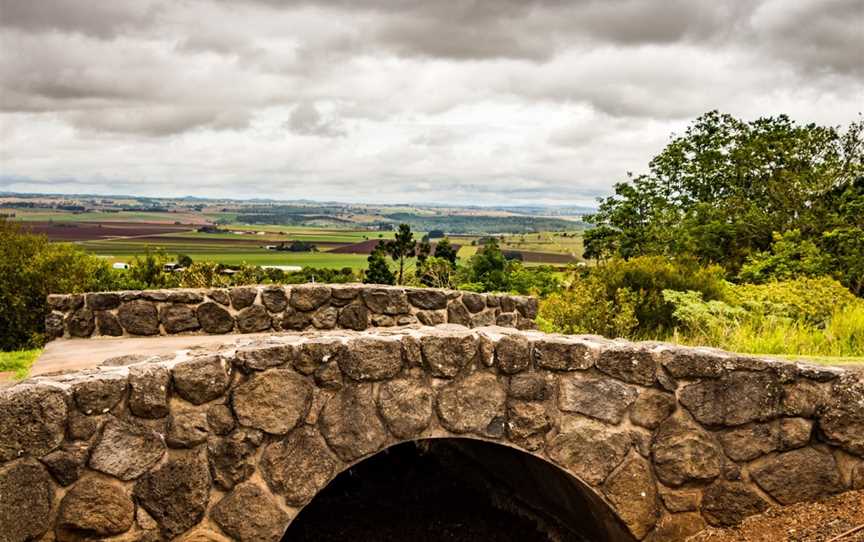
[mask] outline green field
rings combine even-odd
[[[84,222],[177,222],[188,223],[193,213],[140,212],[136,211],[106,212],[89,212],[75,213],[67,211],[37,209],[39,210],[0,208],[0,212],[15,212],[15,220],[24,221]],[[205,215],[197,215],[200,217]]]
[[[297,236],[306,236],[313,237],[321,241],[348,242],[359,242],[367,238],[393,238],[396,233],[392,231],[360,230],[295,226],[267,225],[255,224],[255,225],[235,223],[234,224],[220,225],[220,229],[233,230],[262,231],[275,233],[284,232],[292,239],[301,239]],[[423,233],[415,232],[415,237],[422,237]]]
[[[185,254],[196,260],[217,262],[229,265],[247,264],[254,265],[294,265],[306,267],[344,268],[362,269],[366,267],[366,255],[327,253],[338,245],[346,245],[379,239],[393,239],[395,232],[366,229],[359,225],[354,229],[333,227],[295,226],[263,224],[245,224],[234,221],[218,225],[224,233],[208,233],[195,231],[195,222],[235,219],[236,213],[215,211],[143,212],[134,211],[77,213],[63,210],[17,208],[4,210],[16,212],[16,220],[28,221],[77,222],[138,222],[180,223],[188,225],[189,231],[119,238],[77,241],[78,245],[92,253],[108,258],[112,262],[127,262],[148,249],[162,249],[170,255]],[[502,238],[502,248],[509,250],[581,255],[581,236],[570,237],[554,231],[520,235],[508,235]],[[319,252],[299,253],[269,251],[262,246],[293,241],[319,243]],[[480,238],[475,235],[453,235],[451,241],[461,245],[458,255],[462,261],[468,260],[480,247],[470,244]],[[527,266],[540,265],[529,258],[523,263]],[[413,233],[418,241],[425,233],[417,231]]]
[[[330,254],[326,252],[302,252],[296,253],[271,251],[255,247],[227,247],[223,244],[189,243],[138,243],[127,241],[93,241],[79,244],[86,250],[106,258],[112,262],[127,262],[137,255],[143,254],[147,247],[164,249],[169,255],[184,253],[197,261],[211,261],[231,265],[236,265],[244,263],[252,265],[290,265],[339,269],[345,267],[357,269],[365,268],[367,256],[350,254]]]
[[[308,228],[297,229],[301,231],[286,231],[283,236],[277,231],[261,228],[255,228],[259,231],[265,231],[266,235],[223,233],[212,233],[194,232],[171,234],[173,236],[182,236],[191,240],[212,239],[246,240],[251,242],[256,240],[265,241],[276,241],[280,242],[301,241],[328,243],[338,243],[351,244],[361,242],[368,239],[388,239],[393,237],[392,232],[385,232],[338,230],[327,230],[313,231]],[[230,228],[235,231],[240,231],[240,228]]]

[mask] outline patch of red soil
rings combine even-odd
[[[836,542],[864,542],[864,528],[854,531],[858,526],[864,526],[864,491],[852,491],[814,503],[804,503],[783,507],[772,508],[761,514],[750,517],[734,528],[722,529],[711,528],[691,537],[687,542],[826,542],[836,538]]]
[[[100,223],[88,222],[20,222],[21,228],[26,231],[37,234],[44,234],[52,241],[85,241],[121,237],[137,237],[189,231],[193,228],[189,226],[133,222],[104,222]]]

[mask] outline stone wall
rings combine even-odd
[[[48,304],[51,311],[45,322],[49,338],[81,338],[97,336],[143,336],[181,334],[220,334],[277,331],[301,331],[307,329],[341,329],[364,330],[370,327],[384,327],[419,323],[430,326],[451,323],[472,327],[494,325],[532,330],[538,302],[532,297],[474,293],[449,290],[376,286],[357,284],[305,284],[292,286],[246,286],[227,289],[186,289],[110,292],[49,296]]]
[[[237,345],[143,360],[133,355],[81,373],[29,379],[0,391],[0,542],[110,538],[115,542],[173,539],[191,541],[278,541],[287,525],[327,482],[349,466],[398,442],[440,437],[480,439],[515,447],[550,462],[580,480],[633,534],[621,540],[676,541],[709,525],[731,525],[772,505],[808,501],[864,485],[864,376],[860,371],[803,365],[734,355],[714,350],[544,334],[497,327],[473,329],[449,325],[356,332],[344,330],[250,338]]]

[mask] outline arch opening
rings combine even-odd
[[[635,540],[608,506],[584,483],[547,461],[511,447],[480,440],[457,438],[419,440],[398,444],[369,457],[338,475],[298,514],[282,538],[283,542],[328,542],[351,540],[402,541],[422,542],[446,540],[456,542],[483,540],[531,542],[564,541],[571,542],[629,542]]]

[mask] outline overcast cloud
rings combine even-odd
[[[864,109],[864,4],[859,0],[746,0],[730,2],[683,0],[457,0],[437,3],[426,0],[211,1],[183,0],[0,0],[0,190],[323,199],[378,202],[541,203],[588,204],[631,171],[642,171],[671,135],[703,112],[716,108],[747,119],[784,112],[799,120],[846,126]]]

